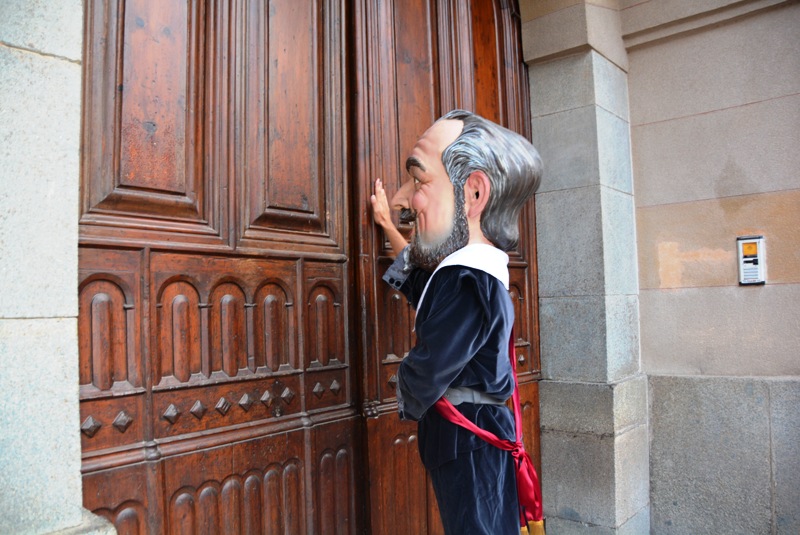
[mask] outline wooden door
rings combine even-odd
[[[515,18],[504,0],[194,0],[158,2],[147,0],[86,0],[85,9],[82,184],[79,301],[81,427],[85,507],[112,520],[120,533],[418,533],[438,531],[434,500],[418,490],[427,488],[414,445],[414,427],[397,421],[391,375],[411,342],[408,308],[378,280],[388,263],[387,247],[370,222],[367,198],[375,175],[399,184],[402,154],[435,117],[454,106],[467,107],[525,133],[526,93]],[[520,354],[525,358],[526,431],[537,445],[535,306],[532,242],[512,256],[512,293],[517,307]],[[527,235],[532,236],[532,210],[523,217]]]

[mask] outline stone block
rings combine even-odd
[[[630,117],[629,110],[627,72],[611,61],[596,52],[591,52],[592,64],[592,78],[594,94],[594,103],[603,109],[621,119],[625,124],[629,123]]]
[[[629,125],[623,120],[602,108],[592,105],[538,117],[532,120],[532,141],[541,155],[544,163],[544,174],[538,193],[542,193],[586,186],[601,185],[626,193],[632,193],[633,181],[631,170]]]
[[[605,383],[617,381],[637,373],[640,367],[639,362],[638,303],[636,296],[586,296],[559,298],[540,298],[540,341],[543,378],[549,380]]]
[[[629,81],[631,125],[639,125],[686,117],[797,94],[800,90],[800,56],[796,52],[800,47],[800,4],[792,3],[776,9],[769,10],[700,32],[690,32],[659,43],[659,46],[646,46],[629,51],[630,68]]]
[[[762,286],[691,288],[667,291],[651,290],[642,291],[640,296],[641,350],[643,370],[649,375],[721,375],[800,376],[800,361],[797,357],[800,346],[800,306],[800,284],[769,285]]]
[[[0,41],[12,46],[66,58],[77,62],[81,60],[83,13],[81,0],[61,0],[54,2],[43,0],[3,0],[0,4]],[[58,27],[58,32],[52,29]]]
[[[603,6],[593,2],[585,2],[585,9],[587,36],[587,41],[590,47],[625,71],[629,68],[627,52],[622,37],[621,19],[616,5]]]
[[[542,473],[541,478],[545,517],[551,519],[555,517],[569,521],[596,524],[611,527],[614,523],[614,461],[613,456],[614,438],[585,434],[574,434],[542,430],[541,437]]]
[[[771,423],[771,438],[773,461],[773,475],[775,483],[775,534],[784,535],[800,533],[800,378],[769,380]]]
[[[605,293],[610,294],[637,295],[639,291],[636,240],[635,216],[634,201],[632,196],[610,188],[601,188],[602,246],[602,255],[604,267],[604,283]]]
[[[641,535],[649,533],[650,521],[649,507],[645,507],[632,518],[620,526],[615,528],[595,525],[567,520],[556,517],[552,518],[547,518],[545,526],[548,535]]]
[[[532,120],[532,141],[539,151],[544,163],[544,173],[538,194],[599,184],[600,178],[598,147],[597,111],[595,106],[591,105],[538,117]]]
[[[634,426],[646,424],[648,411],[647,402],[647,380],[645,376],[639,375],[617,383],[610,384],[540,381],[540,425],[542,430],[601,435],[613,435]]]
[[[521,33],[524,61],[530,63],[568,51],[576,50],[588,43],[586,10],[584,4],[580,2],[554,12],[548,13],[523,23],[521,27]]]
[[[0,183],[4,184],[0,190],[0,285],[3,295],[0,305],[0,317],[60,317],[77,315],[77,267],[81,74],[80,64],[0,46],[0,100],[3,104],[0,113]]]
[[[116,535],[117,531],[112,523],[103,517],[95,515],[84,509],[81,524],[52,533],[49,535]]]
[[[649,434],[647,425],[639,425],[616,435],[614,462],[615,520],[614,526],[620,526],[626,523],[649,504]]]
[[[662,377],[650,377],[651,413],[651,498],[652,534],[716,533],[771,533],[771,485],[769,388],[764,380],[732,378]]]
[[[628,66],[627,57],[621,35],[621,21],[615,4],[606,1],[604,6],[602,2],[572,2],[561,9],[553,10],[546,8],[527,12],[536,13],[535,17],[524,21],[521,28],[524,60],[530,63],[579,50],[588,46],[626,70]]]
[[[631,129],[637,207],[723,199],[754,194],[796,189],[798,180],[796,171],[800,166],[800,153],[795,149],[796,141],[800,135],[800,93],[698,115],[691,115],[664,122],[649,123],[635,126]]]
[[[647,388],[648,382],[646,376],[640,374],[611,385],[613,390],[613,402],[614,430],[618,433],[632,427],[646,425],[648,420],[648,401]]]
[[[603,245],[600,189],[596,187],[587,187],[571,190],[536,194],[536,226],[540,298],[553,297],[601,295],[605,293],[605,277],[603,261]]]
[[[549,381],[540,381],[539,386],[540,420],[540,427],[542,431],[559,431],[579,433],[589,433],[598,435],[614,433],[614,422],[613,413],[614,393],[612,385],[593,383],[580,383]]]
[[[556,113],[589,106],[595,104],[594,73],[595,53],[590,51],[531,65],[528,70],[531,89],[531,116],[536,118]]]
[[[605,297],[606,313],[606,380],[613,382],[637,373],[641,370],[640,359],[639,316],[638,297],[634,295],[611,295]]]
[[[542,370],[543,379],[559,381],[605,383],[607,376],[606,313],[605,298],[601,296],[586,296],[587,297],[540,298],[539,314],[540,322],[540,339]]]
[[[592,105],[596,105],[627,122],[629,114],[626,73],[595,51],[587,51],[529,66],[529,75],[531,90],[531,110],[533,118]]]
[[[600,527],[615,528],[623,525],[648,505],[648,464],[647,447],[648,435],[646,426],[637,426],[619,435],[614,436],[542,431],[541,445],[543,470],[541,475],[545,515],[548,519],[548,524],[557,523],[556,518],[577,523],[590,524]]]
[[[597,107],[596,112],[597,137],[598,179],[599,184],[629,195],[633,193],[633,183],[630,140],[630,128],[627,122],[601,107]]]
[[[43,533],[78,525],[82,520],[82,502],[80,469],[81,455],[79,432],[77,325],[76,319],[1,319],[0,327],[0,391],[0,466],[0,533]]]

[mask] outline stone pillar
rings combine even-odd
[[[0,488],[0,533],[114,533],[110,523],[83,510],[80,467],[77,316],[78,216],[81,81],[82,1],[34,2],[27,0],[3,0],[0,4],[0,214]]]
[[[637,259],[627,86],[627,58],[621,37],[618,11],[582,2],[560,10],[552,3],[521,1],[523,46],[530,77],[533,140],[546,165],[542,185],[536,196],[537,251],[539,278],[541,353],[543,377],[540,387],[543,495],[548,534],[571,533],[648,533],[650,529],[649,506],[649,443],[647,417],[647,381],[640,367]]]

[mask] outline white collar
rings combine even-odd
[[[508,255],[492,245],[486,244],[472,244],[464,247],[447,256],[436,268],[427,283],[417,304],[417,310],[419,310],[433,276],[443,267],[458,265],[469,267],[482,271],[498,279],[508,291],[509,287]]]

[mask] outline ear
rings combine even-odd
[[[490,181],[483,171],[474,171],[467,179],[464,185],[465,203],[465,210],[468,219],[479,218],[488,202],[491,186]]]

